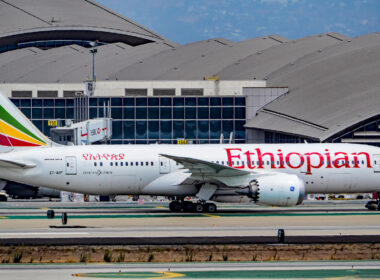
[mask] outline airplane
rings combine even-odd
[[[294,144],[233,144],[165,145],[161,144],[141,145],[109,145],[61,146],[51,141],[32,124],[8,98],[0,93],[0,178],[6,180],[34,186],[41,186],[65,191],[99,195],[156,195],[172,197],[169,207],[171,211],[216,212],[217,208],[214,202],[254,202],[260,205],[275,206],[293,206],[301,204],[306,194],[357,193],[380,192],[380,149],[374,146],[351,144],[314,143]],[[185,201],[184,197],[193,197],[197,202]]]

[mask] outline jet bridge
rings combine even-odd
[[[51,128],[50,133],[52,141],[60,144],[67,145],[88,145],[97,142],[105,143],[111,139],[112,135],[112,118],[102,118],[98,119],[85,120],[81,122],[75,123],[66,120],[65,126]]]

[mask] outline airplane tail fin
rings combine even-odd
[[[13,103],[4,95],[0,91],[0,152],[7,152],[13,150],[37,147],[48,147],[52,146],[52,141],[47,138]]]

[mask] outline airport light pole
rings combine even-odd
[[[95,67],[95,56],[97,52],[97,50],[98,40],[94,41],[96,42],[91,42],[90,45],[92,46],[92,50],[91,48],[90,52],[92,55],[92,77],[93,87],[96,80]]]

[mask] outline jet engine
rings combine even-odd
[[[305,194],[305,185],[303,179],[296,175],[284,174],[276,174],[274,175],[265,175],[251,181],[248,186],[239,192],[239,194],[244,194],[251,198],[255,203],[263,205],[274,206],[292,206],[301,204],[304,198]]]

